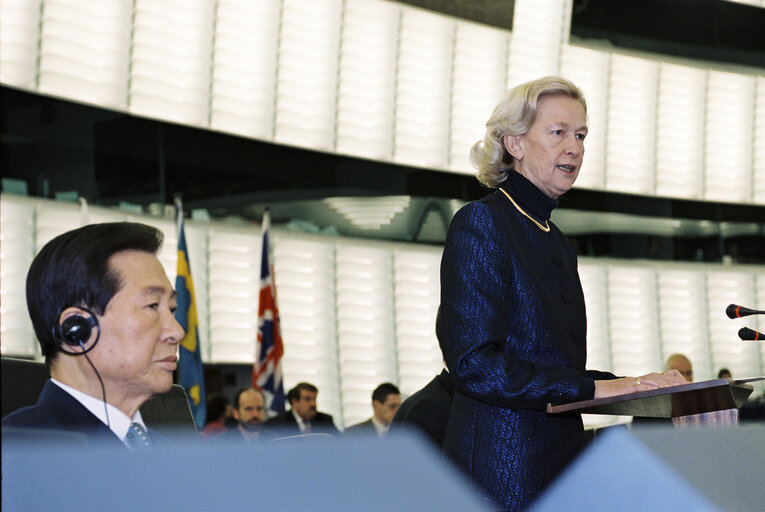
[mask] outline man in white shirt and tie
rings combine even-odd
[[[351,426],[345,429],[345,435],[375,435],[379,437],[383,437],[387,435],[391,423],[397,411],[401,404],[401,394],[397,386],[391,383],[382,383],[372,392],[372,400],[373,416],[367,420]]]
[[[142,404],[155,395],[167,392],[171,388],[177,364],[177,347],[185,332],[175,319],[176,293],[156,255],[164,239],[161,231],[143,224],[118,222],[88,225],[65,233],[48,242],[34,259],[27,276],[27,303],[31,319],[51,376],[35,405],[18,410],[2,419],[3,428],[31,428],[84,434],[86,438],[122,443],[131,448],[143,447],[151,443],[152,435],[146,428],[139,410]]]

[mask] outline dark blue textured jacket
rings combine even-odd
[[[559,202],[548,197],[514,170],[502,185],[521,208],[551,230],[546,233],[521,213],[500,190],[462,208],[451,222],[441,264],[441,346],[456,388],[443,450],[466,469],[472,480],[484,489],[486,498],[504,509],[523,510],[585,445],[581,417],[552,417],[545,414],[546,403],[560,404],[593,398],[595,378],[613,378],[612,374],[586,371],[586,320],[584,299],[577,269],[576,255],[569,240],[549,220],[551,211]]]

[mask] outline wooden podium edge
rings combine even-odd
[[[727,387],[731,389],[731,400],[735,401],[745,392],[744,401],[753,391],[753,387],[750,382],[765,380],[765,376],[752,379],[746,379],[746,383],[732,379],[716,379],[679,385],[675,386],[615,396],[599,399],[594,399],[566,404],[554,405],[547,403],[547,414],[554,414],[577,413],[598,414],[625,415],[611,411],[593,410],[607,408],[608,405],[647,399],[664,395],[669,395]],[[740,407],[740,403],[735,407]]]

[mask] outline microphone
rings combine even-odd
[[[730,304],[725,311],[727,316],[731,319],[740,318],[746,316],[757,314],[765,314],[765,311],[755,310],[734,304]]]
[[[765,339],[765,335],[759,332],[753,330],[746,327],[742,327],[738,332],[740,339],[746,341],[752,340],[754,341],[761,340]]]

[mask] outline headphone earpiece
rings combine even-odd
[[[92,330],[95,325],[94,317],[85,317],[78,315],[73,315],[64,320],[60,326],[60,331],[61,339],[66,343],[70,345],[77,346],[87,341],[91,336]]]
[[[54,324],[53,331],[54,340],[59,344],[61,350],[73,355],[78,355],[84,353],[71,351],[64,348],[66,344],[73,347],[82,347],[92,336],[94,328],[98,330],[97,342],[100,335],[100,327],[95,316],[88,311],[89,315],[85,316],[77,314],[67,317],[63,322]],[[86,352],[95,347],[95,342],[85,351]]]

